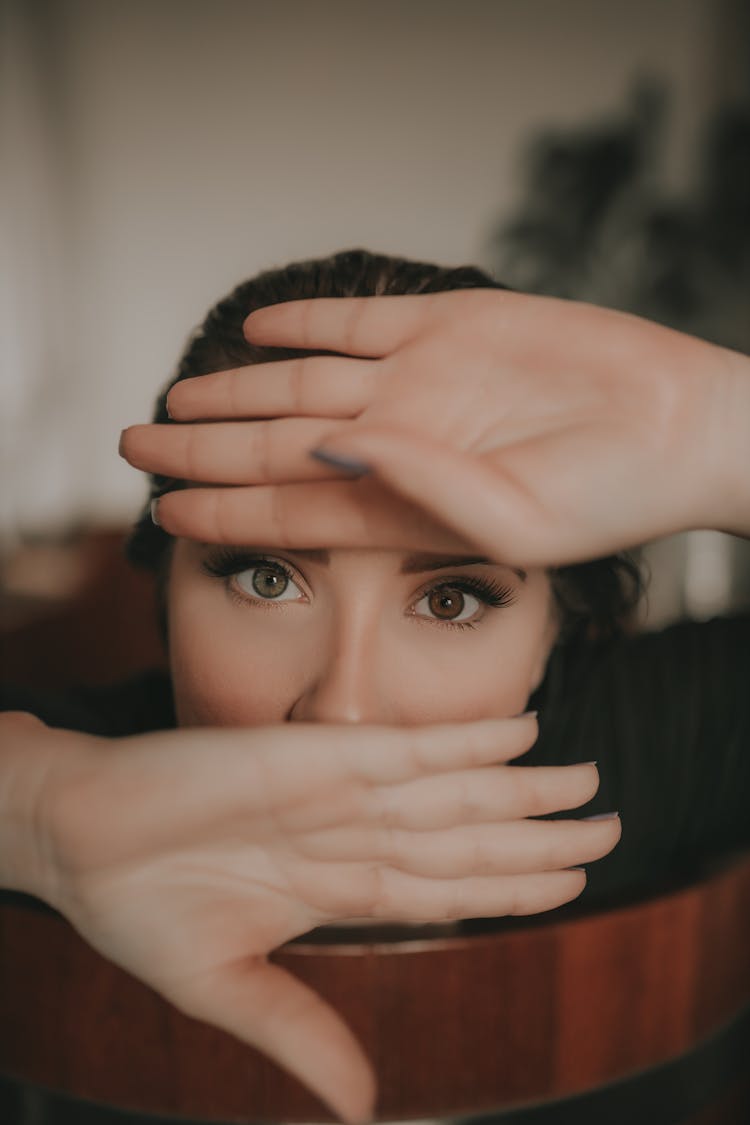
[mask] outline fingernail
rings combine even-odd
[[[174,420],[172,414],[170,410],[168,397],[165,401],[165,409],[167,416],[170,420]]]
[[[615,811],[579,818],[584,821],[602,821],[615,819],[619,817],[619,811]]]
[[[159,527],[161,526],[158,519],[158,498],[153,498],[150,503],[150,512],[152,521],[155,526]]]
[[[579,764],[581,764],[597,766],[599,761],[595,760],[594,761],[590,761],[582,763]]]
[[[124,456],[123,451],[123,445],[124,437],[127,429],[123,429],[120,434],[118,446],[118,452],[121,457]]]
[[[586,867],[582,866],[574,866],[576,867],[571,867],[565,870],[575,871],[586,872]]]
[[[365,475],[371,471],[371,467],[367,464],[358,460],[341,455],[336,453],[332,453],[322,448],[316,448],[309,453],[311,457],[325,464],[346,472],[352,473],[358,476]]]
[[[530,717],[537,718],[539,713],[538,710],[528,710],[517,717],[521,718]]]

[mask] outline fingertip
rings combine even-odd
[[[175,535],[180,533],[174,530],[174,519],[173,515],[170,511],[171,503],[170,499],[171,493],[165,494],[167,495],[152,498],[150,502],[150,513],[153,524],[161,530],[170,535]]]
[[[242,331],[244,336],[248,341],[252,341],[254,331],[258,323],[259,315],[266,310],[258,309],[250,313],[245,319],[242,326]]]
[[[125,428],[121,432],[118,445],[118,449],[119,455],[129,463],[132,467],[140,469],[144,467],[139,462],[142,452],[139,448],[139,435],[144,431],[148,431],[149,427],[144,424],[135,424]]]
[[[377,1091],[375,1076],[370,1067],[368,1088],[361,1098],[357,1099],[353,1105],[339,1108],[333,1107],[347,1125],[370,1125],[374,1122]]]
[[[118,453],[120,457],[127,459],[125,449],[127,441],[127,437],[130,427],[127,427],[121,431],[118,444]]]
[[[242,330],[245,338],[249,343],[268,344],[273,342],[274,326],[278,329],[288,327],[290,318],[289,305],[295,305],[299,306],[306,303],[305,298],[297,301],[288,301],[266,306],[252,311],[244,320]]]

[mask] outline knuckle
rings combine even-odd
[[[525,817],[541,815],[547,811],[546,804],[538,779],[531,768],[517,767],[513,773],[515,791],[514,796],[518,815]]]
[[[305,414],[306,399],[306,393],[305,364],[311,362],[303,357],[299,357],[291,361],[289,372],[289,391],[294,413],[299,414]]]
[[[188,425],[183,429],[175,431],[179,434],[183,435],[186,476],[188,480],[196,480],[200,479],[199,465],[200,461],[199,434],[198,426]]]
[[[459,781],[458,804],[458,808],[460,821],[466,823],[471,823],[477,819],[481,810],[481,803],[478,798],[475,785],[473,783],[471,778],[465,777]]]
[[[243,405],[241,399],[241,391],[242,381],[234,371],[222,372],[217,388],[218,393],[217,398],[224,398],[229,416],[234,417],[243,416]]]
[[[366,881],[368,903],[366,913],[382,918],[388,918],[395,915],[396,907],[383,864],[376,863],[370,867]]]
[[[388,791],[380,790],[376,797],[370,798],[375,801],[374,818],[381,824],[383,828],[389,830],[397,828],[400,824],[400,816],[396,800],[393,794]]]
[[[268,514],[272,537],[274,545],[281,547],[290,547],[287,531],[288,526],[291,526],[289,518],[290,513],[287,499],[288,495],[287,490],[282,487],[274,487],[269,490],[268,501]]]
[[[209,514],[206,523],[211,525],[213,536],[213,541],[219,543],[231,543],[235,540],[233,510],[234,493],[230,490],[229,489],[212,490],[201,494],[203,503],[208,506]]]
[[[393,825],[383,824],[377,836],[377,858],[381,863],[399,864],[403,858],[403,840],[397,829]]]
[[[256,422],[253,427],[254,441],[250,446],[251,470],[260,483],[269,483],[271,479],[272,437],[272,429],[270,424],[266,422]]]
[[[441,920],[446,921],[456,920],[466,917],[467,897],[466,885],[464,880],[459,880],[453,891],[453,893],[446,902],[442,913]]]

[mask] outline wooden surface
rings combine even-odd
[[[293,944],[274,958],[317,989],[341,1011],[375,1064],[380,1087],[379,1118],[440,1117],[554,1099],[605,1084],[682,1055],[750,1003],[750,855],[700,884],[654,900],[568,920],[472,936],[367,944],[358,933],[352,945]],[[131,1110],[227,1121],[324,1121],[331,1116],[311,1095],[259,1054],[223,1033],[183,1016],[145,987],[95,954],[62,919],[17,904],[0,907],[0,996],[5,1017],[0,1032],[0,1072],[37,1085]]]

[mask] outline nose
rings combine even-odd
[[[383,655],[375,637],[370,634],[347,638],[337,636],[331,637],[328,648],[310,671],[302,692],[288,713],[289,721],[331,723],[380,723],[396,721],[391,712],[380,666]]]

